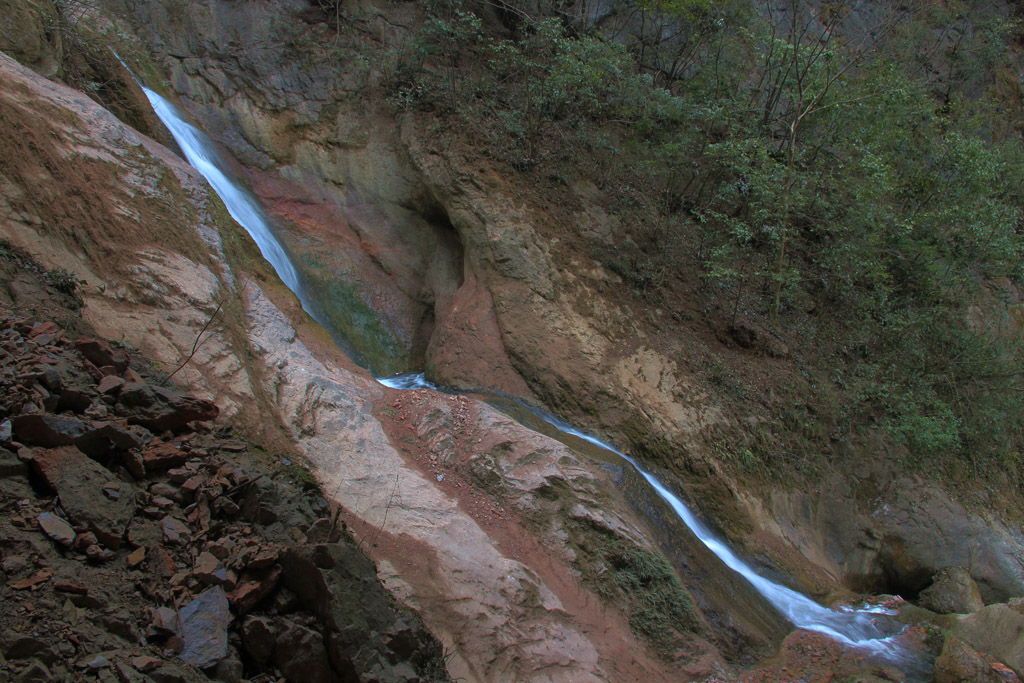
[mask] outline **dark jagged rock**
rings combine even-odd
[[[101,422],[86,430],[74,443],[89,456],[99,458],[115,452],[125,451],[142,446],[143,442],[139,436],[126,428],[114,422]]]
[[[228,601],[222,587],[216,586],[206,590],[181,610],[180,614],[184,645],[184,649],[180,656],[181,659],[199,668],[207,668],[214,665],[226,655],[228,643],[228,623],[230,618]]]
[[[336,673],[343,679],[353,671],[369,671],[382,662],[398,661],[382,633],[404,633],[400,643],[414,666],[436,660],[442,649],[440,644],[411,613],[402,612],[393,607],[377,580],[375,566],[351,541],[344,539],[340,543],[289,547],[282,553],[283,581],[321,621],[328,636],[328,655]]]
[[[29,444],[50,448],[69,445],[73,443],[87,431],[86,425],[76,418],[46,414],[29,414],[12,417],[13,436],[22,442]]]
[[[130,381],[122,387],[116,408],[117,414],[127,418],[129,422],[141,425],[156,432],[160,432],[178,429],[193,421],[202,421],[214,419],[219,413],[219,409],[212,402],[180,394],[171,390]]]
[[[268,618],[260,616],[249,616],[243,622],[241,628],[242,641],[247,653],[259,664],[265,664],[273,656],[276,638]]]
[[[274,652],[275,663],[290,683],[331,683],[332,673],[322,635],[316,631],[302,626],[288,620],[279,618],[274,623],[277,643]]]
[[[29,469],[26,463],[21,460],[17,455],[4,448],[0,448],[0,478],[27,476]]]
[[[245,440],[186,432],[172,439],[154,437],[149,429],[189,429],[187,421],[211,416],[216,410],[210,403],[184,396],[105,374],[117,369],[84,361],[58,335],[44,357],[31,343],[0,365],[13,369],[12,399],[0,405],[0,419],[22,410],[19,435],[13,418],[3,443],[18,440],[8,450],[0,447],[0,501],[16,510],[5,530],[26,536],[24,552],[4,554],[4,570],[22,600],[30,595],[49,612],[37,626],[42,609],[8,603],[0,616],[9,634],[46,632],[50,635],[0,637],[0,679],[69,680],[75,676],[131,682],[199,680],[189,664],[205,669],[206,677],[238,682],[250,668],[282,681],[376,680],[381,681],[445,680],[440,647],[415,619],[409,622],[383,591],[373,566],[327,517],[314,493],[292,481],[272,481],[264,465],[250,458]],[[282,583],[282,548],[308,536],[319,541],[341,541],[335,549],[328,545],[297,549],[308,562],[294,562],[297,581],[318,580],[308,598],[316,614]],[[81,409],[90,399],[84,418],[38,410],[58,410],[60,394],[73,386],[81,398],[62,406],[67,411]],[[41,501],[26,477],[33,469],[58,498]],[[169,658],[175,652],[183,663],[147,657],[154,645]],[[57,633],[73,633],[77,641],[62,641]],[[243,500],[251,520],[239,520]],[[110,393],[101,395],[94,386],[98,379]],[[365,609],[378,610],[377,615],[347,614]],[[63,442],[51,448],[21,445]],[[130,405],[133,393],[147,406]],[[128,386],[128,404],[117,402]],[[125,537],[130,547],[113,552]],[[39,543],[44,533],[57,543]],[[40,331],[37,341],[55,333]]]
[[[115,478],[111,472],[89,458],[74,446],[64,446],[59,448],[37,451],[32,458],[32,466],[58,495],[63,509],[73,522],[87,525],[100,541],[109,548],[116,549],[120,546],[122,536],[135,510],[134,495],[123,495],[115,500],[104,494],[103,489]]]

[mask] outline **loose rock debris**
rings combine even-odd
[[[212,429],[217,405],[150,382],[134,354],[98,338],[69,339],[54,321],[23,319],[0,307],[0,610],[0,679],[16,681],[269,681],[448,681],[441,646],[414,613],[397,605],[378,583],[374,566],[349,537],[311,481],[295,475],[298,467],[250,447],[244,439]]]

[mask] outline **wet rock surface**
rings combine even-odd
[[[13,429],[3,448],[13,462],[0,473],[0,617],[0,677],[6,680],[197,681],[203,680],[364,681],[447,681],[441,647],[414,614],[395,605],[377,580],[376,571],[300,468],[252,451],[244,439],[211,431],[212,404],[151,384],[136,356],[119,348],[114,359],[96,356],[96,349],[112,349],[105,341],[89,340],[90,358],[57,327],[46,336],[30,334],[40,324],[0,306],[0,384],[0,421],[10,418]],[[98,361],[131,378],[123,384],[136,396],[158,397],[157,402],[122,401],[118,383],[91,376],[76,389],[88,402],[118,406],[120,414],[98,422],[70,409],[56,414],[39,379],[53,366],[86,368]],[[75,424],[74,436],[101,433],[87,455],[70,443],[49,449],[37,426]],[[152,420],[154,404],[163,418]]]

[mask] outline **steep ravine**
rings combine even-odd
[[[1019,559],[1024,537],[992,516],[967,510],[936,487],[893,476],[880,454],[864,466],[824,480],[813,492],[779,488],[752,496],[725,474],[709,444],[717,430],[741,429],[700,382],[698,369],[681,362],[631,322],[631,314],[601,292],[616,277],[583,256],[568,267],[557,264],[539,226],[552,219],[544,208],[528,204],[514,184],[468,150],[435,141],[444,131],[412,115],[396,121],[386,104],[373,101],[381,74],[351,59],[326,25],[302,23],[303,2],[244,5],[214,0],[173,16],[154,3],[133,4],[133,13],[189,112],[244,165],[239,170],[278,220],[299,264],[341,307],[339,317],[383,370],[416,367],[421,360],[434,381],[457,387],[485,387],[543,401],[564,415],[618,439],[666,467],[729,538],[756,553],[765,553],[821,594],[840,584],[858,590],[917,592],[945,564],[968,565],[989,601],[1024,593],[1024,570]],[[378,27],[383,40],[400,39],[399,23],[416,18],[412,7],[365,5],[351,10],[350,20]],[[601,212],[583,189],[572,194],[577,223],[590,226]],[[878,492],[867,501],[856,491]]]
[[[728,584],[733,602],[744,602],[746,614],[777,611],[798,627],[823,633],[840,642],[846,643],[873,659],[900,667],[910,680],[925,680],[930,669],[927,654],[916,654],[914,644],[901,633],[901,629],[888,610],[828,610],[795,592],[762,577],[720,542],[690,511],[688,507],[651,475],[643,471],[636,461],[615,448],[562,423],[552,416],[536,411],[536,415],[556,430],[559,439],[569,445],[568,437],[578,437],[616,458],[614,462],[634,471],[667,503],[685,524],[685,532],[668,545],[673,547],[703,545],[717,558],[709,566],[718,573],[701,584],[707,595],[712,587]],[[292,261],[270,233],[267,219],[261,212],[250,210],[250,201],[235,183],[225,184],[212,144],[184,121],[162,97],[147,89],[147,96],[191,162],[203,171],[225,201],[230,211],[256,240],[262,252],[300,297],[306,310],[320,310],[321,306],[295,277]],[[385,383],[395,388],[419,388],[429,394],[435,388],[422,381],[403,381]],[[421,455],[428,455],[432,472],[439,458],[435,450],[441,444],[446,452],[452,439],[446,435],[443,441]],[[733,576],[733,571],[744,578],[730,583],[721,580]],[[672,617],[681,622],[690,620],[682,611]],[[675,625],[667,623],[658,627],[663,631],[673,629]],[[665,634],[644,631],[651,639]],[[441,462],[453,464],[447,452]],[[632,617],[636,617],[640,608],[634,605]],[[437,474],[437,481],[442,482],[446,474]],[[493,463],[487,463],[489,472],[493,472]],[[638,630],[631,617],[630,626]],[[402,405],[398,399],[391,407]],[[743,590],[747,585],[755,590]]]
[[[218,303],[218,267],[227,281],[251,269],[244,286],[247,350],[213,336],[183,373],[188,382],[257,430],[251,399],[263,391],[280,410],[283,423],[323,475],[328,492],[342,502],[398,587],[456,653],[451,671],[475,679],[594,677],[607,680],[700,676],[714,669],[719,652],[736,661],[770,652],[776,638],[746,624],[722,636],[733,617],[697,594],[707,630],[676,655],[694,665],[681,672],[643,654],[622,615],[598,615],[599,598],[566,579],[577,572],[573,551],[548,559],[581,520],[612,530],[644,548],[652,532],[630,509],[607,474],[554,442],[531,435],[475,401],[416,395],[414,400],[380,388],[332,351],[273,279],[258,276],[258,265],[234,263],[229,275],[224,254],[176,253],[177,245],[124,254],[122,275],[110,277],[106,260],[65,234],[38,239],[24,201],[12,211],[11,231],[51,260],[105,288],[89,294],[89,316],[176,365]],[[395,122],[385,109],[335,108],[330,75],[308,70],[293,82],[279,75],[281,102],[263,102],[250,67],[207,59],[216,52],[208,45],[189,54],[179,45],[167,59],[184,102],[203,123],[221,121],[222,140],[250,166],[238,169],[286,228],[289,247],[313,260],[328,253],[332,262],[304,266],[329,289],[337,272],[361,282],[359,292],[340,292],[371,312],[380,305],[382,328],[366,329],[377,318],[353,316],[371,346],[394,344],[381,356],[394,370],[425,364],[434,379],[457,386],[489,386],[519,396],[542,396],[565,411],[586,410],[590,426],[643,441],[637,431],[682,444],[722,417],[677,364],[639,342],[627,342],[628,324],[591,288],[595,279],[610,277],[583,264],[575,275],[559,271],[531,224],[541,219],[500,176],[436,149],[414,121]],[[842,583],[857,589],[895,588],[928,581],[934,567],[948,562],[969,566],[989,601],[1020,593],[1020,532],[968,512],[947,498],[907,482],[892,482],[876,509],[862,510],[842,481],[819,493],[782,491],[755,498],[721,479],[713,460],[698,451],[688,464],[697,502],[745,521],[725,528],[754,551],[793,559],[786,566],[826,591]],[[213,39],[238,17],[220,2],[188,40]],[[277,7],[253,6],[246,28],[256,31]],[[197,104],[200,83],[217,83],[226,95]],[[536,462],[551,464],[532,480],[508,476]],[[197,210],[210,226],[221,223],[215,203]],[[243,34],[232,50],[259,45],[260,35]],[[408,563],[410,547],[430,561]],[[222,123],[242,120],[241,136]],[[169,303],[176,309],[166,320],[158,308]]]
[[[343,506],[344,517],[376,558],[388,585],[425,615],[427,624],[449,649],[449,672],[471,680],[674,680],[679,675],[632,633],[625,616],[575,580],[574,554],[565,547],[566,528],[584,528],[581,538],[605,538],[650,555],[649,533],[603,471],[594,468],[559,443],[527,431],[479,402],[435,396],[416,397],[416,417],[399,413],[404,394],[383,387],[340,355],[320,330],[302,315],[293,296],[263,270],[253,245],[240,235],[208,188],[181,159],[117,121],[85,96],[42,79],[1,56],[4,110],[25,118],[42,112],[48,117],[32,123],[46,145],[4,159],[3,236],[31,251],[50,268],[61,267],[83,279],[84,317],[100,333],[133,344],[170,369],[187,361],[177,376],[192,392],[217,400],[223,424],[248,434],[270,450],[301,449],[329,497]],[[61,190],[121,202],[121,211],[98,221],[74,208],[54,217],[50,197],[32,190],[47,174],[74,162],[78,173],[61,175]],[[684,647],[691,677],[710,671],[719,659],[713,642],[689,635],[669,648]],[[471,477],[458,473],[459,466],[488,473],[488,486],[469,488]],[[450,453],[434,473],[421,460]],[[144,214],[159,230],[145,230],[134,218]],[[48,152],[49,169],[35,163],[35,154]],[[75,230],[53,230],[54,219],[64,220]],[[495,464],[474,468],[463,459]],[[449,440],[462,446],[446,451]]]

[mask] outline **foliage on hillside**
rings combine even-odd
[[[584,3],[531,3],[431,0],[426,20],[405,44],[390,77],[394,103],[401,108],[456,117],[492,157],[524,174],[569,181],[584,176],[602,189],[624,228],[611,249],[594,244],[594,254],[651,302],[665,302],[674,288],[697,286],[713,316],[732,331],[747,329],[784,340],[815,398],[805,401],[816,426],[804,435],[853,434],[865,425],[884,429],[918,464],[937,463],[975,472],[1008,468],[1018,483],[1022,427],[1019,279],[1021,275],[1024,162],[1020,141],[1024,97],[1010,49],[1019,27],[1009,8],[992,2],[785,2],[638,0],[616,3],[604,14]],[[775,468],[788,456],[783,448],[755,444],[754,460]],[[801,430],[802,420],[779,420],[774,437]],[[699,278],[678,276],[682,263],[699,263]]]

